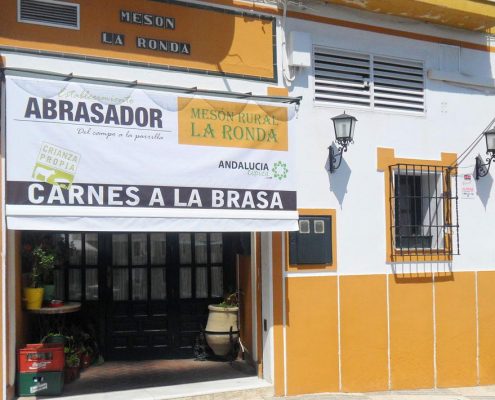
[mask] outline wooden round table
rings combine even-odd
[[[39,309],[31,310],[26,310],[30,313],[35,314],[46,315],[67,314],[76,312],[81,309],[81,303],[75,302],[70,302],[61,306],[55,307],[43,307]]]
[[[39,331],[39,340],[41,341],[45,336],[51,332],[63,333],[65,331],[66,323],[65,317],[70,314],[80,311],[81,307],[81,303],[75,302],[64,303],[64,306],[54,307],[43,307],[39,309],[31,310],[26,310],[31,314],[37,316]]]

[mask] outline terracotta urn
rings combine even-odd
[[[227,356],[232,348],[229,332],[232,328],[232,339],[236,342],[239,336],[238,329],[238,312],[239,308],[235,306],[226,307],[217,305],[208,305],[209,315],[205,331],[206,341],[208,345],[217,356]]]

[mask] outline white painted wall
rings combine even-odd
[[[314,105],[313,96],[314,75],[312,67],[299,70],[290,91],[290,95],[303,97],[299,112],[297,126],[297,175],[299,208],[336,208],[337,215],[338,275],[390,273],[392,267],[386,263],[385,190],[383,173],[377,171],[377,147],[394,148],[396,157],[439,160],[442,152],[461,153],[495,116],[495,89],[466,87],[455,84],[426,79],[426,114],[417,116],[394,111],[373,111],[339,106],[335,107]],[[459,69],[459,60],[442,57],[442,44],[421,41],[300,20],[288,19],[286,30],[311,32],[313,45],[423,61],[426,69]],[[477,182],[477,196],[472,200],[459,199],[460,243],[461,256],[455,256],[452,263],[406,263],[395,266],[399,270],[439,271],[448,270],[459,271],[495,269],[495,249],[491,244],[490,234],[495,218],[495,204],[493,178],[488,176]],[[325,168],[328,158],[328,148],[334,137],[331,119],[345,110],[358,118],[355,134],[355,143],[351,145],[339,170],[330,175]],[[491,78],[495,57],[490,53],[462,48],[460,55],[461,71],[479,78]],[[423,34],[425,29],[438,35],[483,43],[488,41],[484,35],[444,28],[436,28],[426,24],[410,23],[407,28]],[[477,153],[485,154],[485,145],[483,140],[471,155],[460,166],[459,173],[472,173],[474,169],[474,158]],[[384,18],[366,14],[368,24],[380,25]],[[398,29],[402,27],[399,19],[392,25],[392,18],[387,17],[387,26]]]

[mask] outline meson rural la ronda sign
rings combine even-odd
[[[286,105],[279,106],[203,98],[188,98],[164,92],[15,77],[7,77],[7,216],[35,215],[66,216],[69,209],[71,215],[92,216],[101,215],[103,209],[111,209],[112,215],[134,217],[167,215],[188,217],[188,211],[201,212],[200,217],[208,218],[215,210],[230,211],[229,218],[246,218],[246,211],[254,212],[256,219],[297,220],[290,114],[292,110]]]
[[[144,1],[125,0],[115,1],[86,0],[74,3],[75,26],[48,25],[17,17],[17,1],[4,2],[0,15],[0,49],[35,50],[51,56],[59,55],[65,58],[84,56],[93,61],[116,62],[129,61],[142,67],[163,68],[178,71],[212,74],[274,82],[276,78],[277,64],[276,49],[273,42],[275,31],[275,18],[270,16],[240,12],[218,7],[178,2]]]

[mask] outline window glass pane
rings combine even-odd
[[[207,234],[205,233],[196,233],[195,236],[195,260],[196,264],[206,264],[207,262]]]
[[[56,250],[56,254],[55,265],[63,265],[66,260],[66,251],[65,234],[54,234],[54,243]]]
[[[152,268],[151,271],[151,300],[162,300],[166,299],[166,268]]]
[[[308,220],[300,220],[299,223],[299,233],[304,234],[309,234],[310,232],[310,221]]]
[[[196,271],[196,298],[207,298],[208,296],[208,284],[207,269],[206,267],[202,267],[200,268],[196,268],[195,273]]]
[[[98,233],[89,233],[85,235],[85,262],[86,266],[91,265],[98,265]]]
[[[188,233],[180,233],[179,236],[179,244],[180,264],[191,264],[192,257],[191,256],[191,235]]]
[[[98,270],[95,268],[90,268],[85,270],[86,276],[86,291],[85,289],[86,300],[98,300]]]
[[[72,233],[68,235],[69,239],[69,263],[72,265],[81,265],[82,261],[82,234]]]
[[[55,298],[61,300],[65,299],[65,289],[64,274],[64,270],[59,269],[55,269],[54,272]]]
[[[128,291],[128,268],[114,268],[112,272],[113,284],[113,301],[124,301],[129,299]]]
[[[191,298],[192,296],[192,272],[191,268],[187,267],[187,268],[182,267],[180,270],[179,278],[180,282],[180,298]]]
[[[314,233],[317,234],[324,234],[325,231],[324,226],[324,221],[322,220],[315,220],[314,223]]]
[[[81,300],[81,271],[80,269],[76,269],[70,268],[69,271],[68,275],[69,285],[69,300]]]
[[[211,263],[215,264],[216,263],[222,263],[223,261],[223,250],[222,233],[211,233],[210,236],[210,255]]]
[[[148,290],[147,281],[147,268],[133,268],[132,273],[132,300],[147,300],[147,294]]]
[[[147,237],[146,233],[137,233],[131,235],[132,247],[132,265],[147,265]]]
[[[128,234],[112,234],[112,264],[116,266],[128,266]]]
[[[213,266],[215,267],[211,267],[211,296],[214,297],[223,297],[223,267],[217,266]]]
[[[150,233],[151,259],[151,265],[166,265],[166,233]]]

